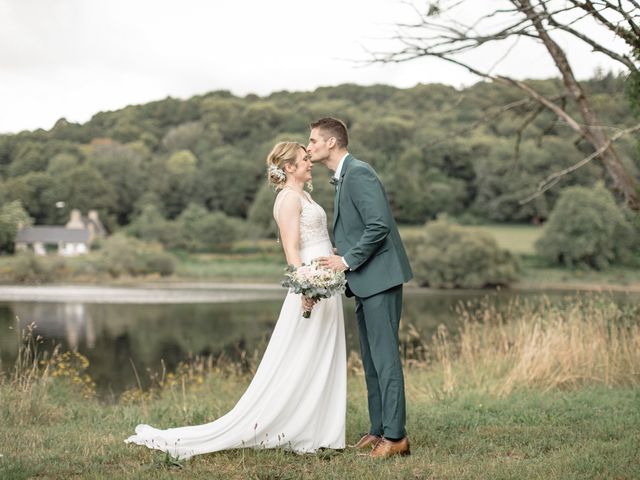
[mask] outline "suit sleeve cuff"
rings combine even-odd
[[[343,264],[346,266],[347,270],[350,270],[349,264],[347,262],[344,257],[341,257]]]

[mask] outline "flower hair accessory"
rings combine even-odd
[[[275,165],[271,164],[268,169],[270,178],[272,178],[276,179],[280,182],[284,182],[286,180],[286,176],[284,171],[280,168]]]

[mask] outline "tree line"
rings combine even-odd
[[[216,231],[216,225],[226,224],[234,233],[263,235],[274,234],[270,216],[273,194],[266,185],[264,158],[276,141],[290,139],[306,143],[309,122],[326,115],[338,116],[348,124],[351,133],[350,152],[374,166],[385,183],[398,222],[419,225],[444,213],[468,223],[495,222],[544,222],[549,216],[561,190],[569,186],[591,186],[597,181],[611,182],[600,164],[592,163],[562,178],[556,186],[526,203],[520,204],[549,173],[572,165],[594,151],[592,146],[549,112],[540,112],[522,128],[528,109],[517,105],[521,95],[516,87],[482,82],[461,90],[439,84],[421,84],[407,90],[384,85],[360,86],[350,84],[320,88],[312,92],[279,92],[263,97],[249,95],[242,98],[221,90],[183,100],[172,98],[97,114],[83,125],[60,119],[53,128],[0,136],[0,204],[19,201],[36,224],[63,224],[72,208],[97,209],[110,232],[126,229],[141,237],[153,236],[154,229],[171,237],[172,226],[200,224],[203,238]],[[633,123],[632,105],[624,91],[629,82],[624,75],[598,72],[583,85],[606,127],[616,130]],[[633,139],[625,136],[617,141],[617,151],[626,168],[639,178],[640,156]],[[329,173],[319,166],[314,169],[314,195],[331,212],[333,190],[327,183]],[[528,82],[550,97],[562,87],[559,78]],[[202,244],[202,238],[166,240],[167,244]],[[568,102],[567,112],[579,107]]]

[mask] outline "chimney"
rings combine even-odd
[[[82,222],[81,213],[79,209],[73,209],[71,212],[69,222],[66,224],[66,228],[71,229],[84,229],[85,227],[84,223]]]

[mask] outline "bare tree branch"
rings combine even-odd
[[[634,20],[624,8],[621,1],[619,0],[617,6],[607,0],[602,0],[602,2],[606,7],[608,9],[612,10],[618,14],[620,14],[629,25],[630,29],[636,37],[640,35],[640,29]]]
[[[503,61],[507,58],[519,42],[520,38],[516,37],[515,41],[512,44],[498,60],[488,69],[488,73],[490,73]]]
[[[582,136],[586,136],[587,132],[580,123],[579,123],[574,119],[562,108],[547,98],[537,92],[525,83],[521,81],[515,80],[504,76],[500,76],[497,78],[504,79],[503,83],[516,86],[527,93],[530,96],[535,99],[546,107],[567,123],[570,127]]]
[[[640,12],[640,3],[636,2],[638,1],[632,0],[628,0],[629,2],[633,4],[635,8],[637,8]]]
[[[424,57],[438,58],[461,67],[479,77],[496,83],[518,88],[531,99],[552,112],[557,119],[549,128],[553,128],[557,121],[562,121],[577,133],[580,139],[584,139],[590,143],[614,182],[614,186],[624,194],[627,205],[640,211],[640,189],[639,182],[618,156],[587,95],[575,75],[565,52],[551,36],[552,32],[559,31],[569,34],[590,46],[595,51],[606,55],[622,64],[636,75],[640,69],[638,59],[616,50],[614,46],[597,42],[593,36],[580,30],[580,22],[584,19],[592,19],[633,48],[640,50],[640,36],[635,34],[639,16],[628,5],[638,6],[638,0],[502,0],[514,8],[497,9],[483,15],[469,25],[465,25],[456,18],[446,18],[443,14],[456,15],[452,9],[461,5],[462,1],[444,1],[433,4],[426,15],[422,14],[419,22],[399,32],[396,38],[403,47],[396,52],[372,54],[372,63],[398,63]],[[462,59],[459,55],[489,44],[524,37],[541,42],[560,73],[566,93],[560,96],[560,103],[538,92],[527,82],[492,73],[495,65],[503,60],[516,43],[511,43],[506,52],[490,69],[482,68]],[[517,155],[523,131],[539,112],[526,118],[517,135],[515,149]],[[567,111],[566,98],[571,98],[576,104],[580,121]],[[495,22],[500,12],[505,22]]]
[[[549,99],[544,96],[522,81],[516,80],[506,76],[500,75],[495,76],[481,71],[473,67],[454,58],[439,54],[430,52],[424,50],[410,53],[414,56],[408,57],[395,58],[397,54],[381,58],[375,58],[374,61],[380,63],[399,63],[413,58],[417,58],[425,56],[433,56],[444,60],[462,67],[480,77],[502,84],[509,86],[514,86],[522,90],[529,96],[542,104],[554,113],[573,129],[582,136],[587,136],[586,130],[562,108]]]
[[[628,171],[626,166],[622,163],[603,129],[596,127],[599,123],[597,115],[591,106],[580,84],[576,79],[565,53],[546,31],[539,12],[532,6],[530,0],[510,0],[515,5],[520,6],[538,32],[540,37],[562,76],[565,86],[575,101],[582,117],[590,127],[586,128],[580,127],[583,134],[598,151],[604,144],[609,146],[602,151],[601,160],[613,178],[617,189],[624,193],[625,199],[632,208],[640,210],[640,190],[637,179]]]
[[[556,28],[560,29],[569,33],[588,44],[596,51],[598,51],[623,64],[631,70],[636,72],[638,69],[632,60],[628,56],[619,54],[605,47],[588,36],[583,34],[580,32],[569,26],[569,24],[565,25],[558,22],[548,10],[546,6],[543,2],[540,2],[545,12],[544,18],[548,21],[548,23]]]
[[[639,39],[625,29],[618,26],[613,23],[603,15],[600,11],[596,9],[592,1],[586,0],[584,3],[577,0],[567,0],[577,7],[582,9],[588,12],[603,25],[614,33],[619,37],[624,40],[627,44],[633,48],[638,48]]]
[[[490,113],[485,113],[480,120],[475,122],[470,125],[456,131],[451,132],[447,135],[441,138],[427,144],[423,147],[429,148],[438,145],[451,139],[470,132],[482,125],[486,124],[498,118],[507,112],[516,108],[527,105],[532,103],[532,100],[528,98],[523,99],[501,106],[496,112]]]
[[[541,132],[537,139],[536,143],[539,148],[542,144],[543,137],[549,134],[554,129],[558,122],[559,118],[560,117],[554,116],[549,125]],[[566,96],[562,96],[560,108],[564,111],[566,108]]]
[[[520,146],[523,132],[545,109],[544,105],[539,104],[537,108],[530,113],[524,120],[521,124],[516,131],[516,140],[514,148],[514,160],[517,161],[519,160]]]
[[[610,148],[615,141],[624,136],[640,130],[640,124],[630,127],[619,132],[607,140],[607,142],[591,154],[573,165],[550,175],[540,182],[536,191],[536,192],[529,196],[518,202],[521,206],[535,199],[554,186],[566,175],[582,167],[605,152],[606,150]]]

